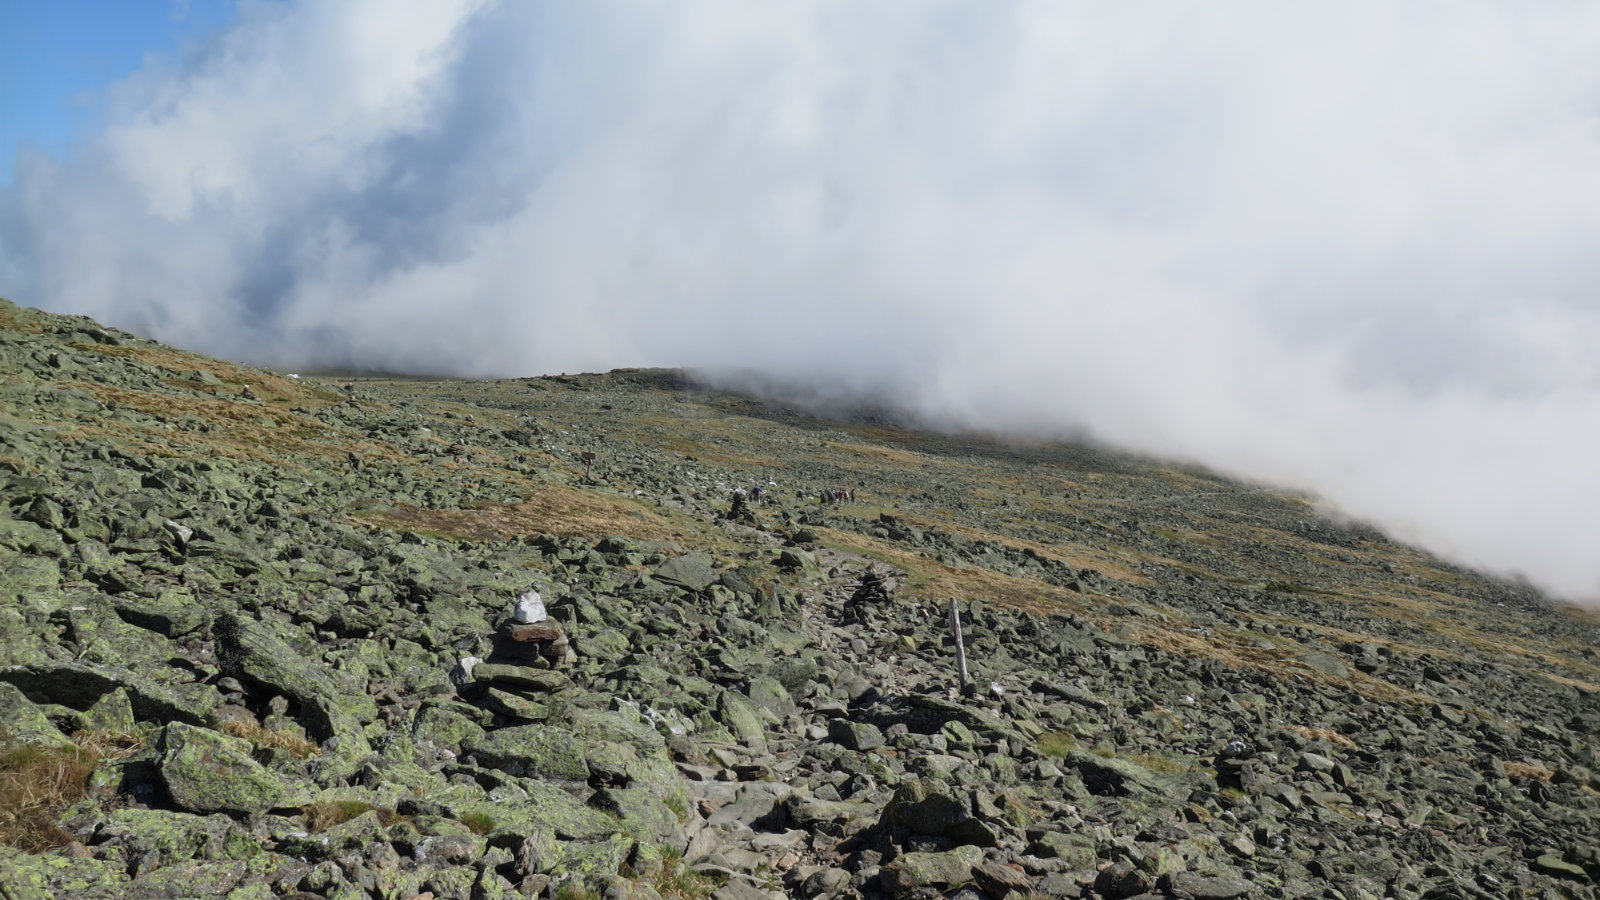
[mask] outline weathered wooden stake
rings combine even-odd
[[[960,688],[963,694],[970,693],[970,683],[958,608],[956,598],[950,598],[949,616],[955,644],[960,684]]]

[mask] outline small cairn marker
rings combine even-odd
[[[567,660],[569,641],[563,630],[558,626],[548,622],[548,614],[538,591],[528,591],[518,598],[513,608],[511,620],[503,625],[495,635],[495,658],[516,664],[555,668],[563,665]]]

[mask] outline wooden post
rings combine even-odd
[[[971,689],[958,608],[956,599],[951,597],[949,609],[949,616],[955,644],[960,685],[961,692],[965,695],[970,694]]]
[[[583,451],[580,456],[585,462],[586,466],[585,473],[585,482],[592,480],[590,474],[593,461],[597,458],[597,454],[591,451]]]

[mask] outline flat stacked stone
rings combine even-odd
[[[497,629],[494,638],[494,650],[491,662],[526,666],[542,669],[563,667],[573,661],[568,638],[560,626],[546,622],[527,624],[508,622]]]

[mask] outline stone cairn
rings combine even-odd
[[[737,488],[732,495],[730,508],[724,518],[730,521],[737,521],[751,524],[755,523],[755,515],[749,506],[749,502],[745,491]]]
[[[493,650],[487,661],[471,669],[472,687],[477,699],[493,711],[514,719],[541,720],[549,715],[553,696],[572,688],[572,681],[559,670],[577,660],[563,629],[549,620],[542,599],[536,590],[520,595],[507,619],[497,627],[493,637]]]
[[[873,567],[869,565],[863,574],[859,583],[844,607],[844,616],[848,622],[865,622],[867,618],[867,611],[870,607],[889,603],[892,598],[892,590],[887,578]]]

